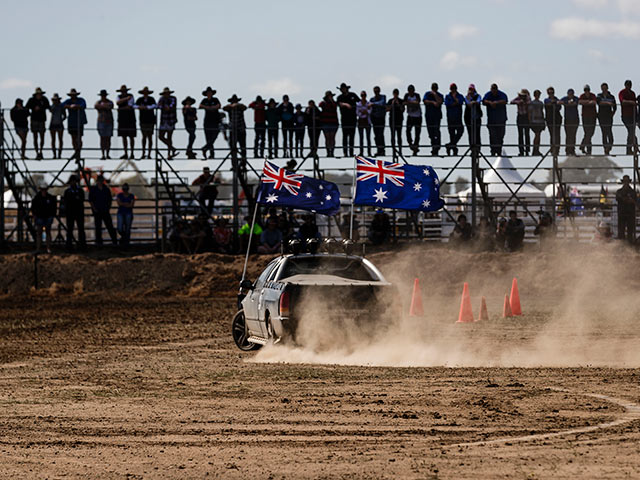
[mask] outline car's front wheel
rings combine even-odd
[[[248,341],[247,336],[246,324],[245,319],[244,313],[241,309],[235,316],[232,323],[232,334],[234,341],[236,345],[240,350],[247,351],[257,350],[262,347],[260,344],[256,344]]]

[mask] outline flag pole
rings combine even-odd
[[[244,262],[243,271],[241,281],[245,280],[248,262],[253,234],[258,209],[261,194],[260,190],[256,199],[250,231],[248,244]]]
[[[350,214],[350,223],[349,236],[349,240],[353,240],[353,233],[354,201],[355,197],[356,179],[356,159],[354,156],[353,163],[353,170],[352,189],[351,193],[352,195],[351,199]]]

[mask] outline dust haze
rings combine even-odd
[[[261,349],[251,361],[322,364],[386,366],[549,367],[600,366],[640,367],[640,299],[638,292],[640,285],[640,258],[621,244],[583,245],[558,242],[542,252],[534,248],[518,254],[464,252],[434,246],[416,247],[400,252],[376,254],[370,257],[389,281],[398,286],[399,297],[392,300],[403,304],[404,315],[383,312],[381,323],[363,326],[348,318],[330,320],[316,304],[305,305],[296,345],[270,345]],[[474,316],[478,318],[481,296],[486,296],[490,321],[456,325],[464,281],[469,282]],[[509,292],[514,276],[518,281],[524,316],[502,319],[503,296]],[[415,277],[420,278],[425,315],[421,317],[408,317],[412,286]]]

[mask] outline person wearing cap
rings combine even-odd
[[[453,154],[454,155],[458,155],[458,151],[457,144],[464,134],[463,117],[463,106],[465,103],[465,99],[458,91],[456,83],[452,83],[450,86],[450,91],[444,99],[447,115],[447,124],[449,136],[449,142],[446,146],[447,155]]]
[[[283,101],[277,106],[280,118],[283,137],[283,157],[287,157],[293,158],[293,154],[292,149],[293,149],[294,107],[290,101],[288,95],[283,95]]]
[[[545,120],[550,133],[551,155],[555,156],[559,155],[560,145],[561,140],[560,133],[562,124],[561,105],[560,100],[555,95],[555,89],[552,87],[548,87],[547,91],[548,97],[544,100],[545,114]]]
[[[65,109],[62,105],[60,96],[56,93],[54,93],[51,99],[50,112],[51,110],[51,116],[49,128],[51,137],[51,148],[54,159],[61,158],[63,143],[64,121],[66,118],[66,113]],[[57,150],[56,147],[56,142],[57,144]]]
[[[519,156],[528,156],[530,151],[530,129],[528,112],[529,108],[528,108],[531,101],[530,95],[528,90],[523,88],[518,94],[516,98],[512,99],[510,103],[517,105],[517,119],[516,121],[518,133],[518,138]]]
[[[130,192],[130,188],[128,183],[124,183],[121,188],[121,192],[116,195],[116,202],[118,206],[117,215],[117,230],[120,235],[120,242],[121,246],[125,247],[129,245],[133,218],[133,210],[135,203],[135,195]]]
[[[326,91],[322,101],[318,104],[321,111],[320,117],[322,125],[322,129],[325,139],[325,144],[328,157],[334,157],[335,151],[335,136],[339,125],[337,113],[337,104],[334,100],[334,95],[330,90]]]
[[[614,142],[613,131],[613,123],[614,115],[617,109],[616,100],[614,96],[610,92],[607,83],[602,83],[601,88],[601,92],[597,95],[596,100],[598,107],[598,115],[597,115],[601,131],[605,156],[611,152]]]
[[[142,153],[140,159],[144,159],[146,150],[146,158],[151,159],[151,152],[153,144],[153,137],[156,121],[156,115],[155,111],[157,107],[155,98],[150,95],[154,92],[146,86],[137,92],[142,95],[134,102],[139,112],[139,117],[140,129],[142,137]]]
[[[100,98],[95,104],[95,108],[97,112],[97,128],[100,138],[100,146],[102,155],[101,160],[110,159],[111,138],[113,134],[113,125],[114,121],[112,112],[114,105],[112,101],[107,98],[108,94],[107,90],[102,89],[99,94]]]
[[[579,126],[579,111],[578,113],[579,99],[575,95],[575,90],[571,88],[567,90],[567,95],[560,100],[561,104],[564,106],[565,118],[565,123],[564,127],[566,139],[565,144],[565,151],[567,156],[575,156],[576,154],[575,148],[577,131]]]
[[[631,180],[629,175],[624,175],[622,179],[622,187],[616,191],[616,196],[618,220],[618,239],[622,240],[626,239],[630,244],[635,244],[636,216],[636,209],[637,195],[635,190],[631,185]]]
[[[268,141],[268,159],[278,158],[278,143],[279,141],[278,124],[280,120],[280,114],[274,99],[270,98],[267,103],[265,113],[266,126]]]
[[[310,154],[314,159],[318,159],[318,148],[322,122],[321,119],[321,112],[314,100],[310,99],[304,113],[305,117],[305,123],[309,137],[310,147]]]
[[[580,145],[581,152],[590,155],[592,152],[592,138],[595,131],[597,112],[597,99],[596,95],[592,93],[589,85],[587,84],[583,88],[584,93],[579,96],[579,103],[582,107],[581,116],[582,114],[583,134],[583,138]]]
[[[540,148],[541,138],[541,134],[545,129],[544,103],[540,100],[541,92],[540,90],[536,89],[533,93],[534,98],[529,102],[528,109],[529,125],[534,134],[532,156],[541,156]]]
[[[374,86],[373,91],[374,95],[370,97],[369,102],[371,105],[371,113],[370,117],[374,135],[374,140],[376,147],[376,156],[385,156],[385,137],[384,133],[386,121],[386,95],[381,94],[381,90],[379,86]]]
[[[396,87],[392,92],[392,98],[387,103],[387,111],[389,111],[389,117],[391,136],[391,145],[394,158],[396,154],[396,145],[398,155],[402,156],[402,131],[405,107],[403,100],[399,95],[399,91]]]
[[[66,217],[66,250],[72,250],[73,240],[74,224],[78,232],[78,237],[77,239],[80,249],[84,250],[86,247],[86,242],[84,224],[84,202],[85,198],[84,191],[78,183],[78,176],[74,174],[69,177],[69,186],[63,193],[61,209],[64,204],[64,213]]]
[[[176,97],[172,95],[175,92],[167,87],[165,87],[160,95],[157,106],[160,111],[159,140],[167,146],[167,158],[170,159],[174,158],[178,152],[174,147],[172,141],[172,137],[177,121],[177,101]]]
[[[482,98],[479,93],[478,93],[474,84],[469,84],[465,98],[465,106],[464,119],[468,134],[469,141],[469,145],[473,153],[477,154],[480,153],[481,141],[482,107]]]
[[[43,229],[46,233],[46,247],[47,253],[51,253],[51,227],[57,211],[57,202],[56,197],[48,193],[48,185],[44,182],[39,185],[39,191],[32,200],[31,207],[31,212],[33,216],[36,229],[36,251],[40,252],[41,248],[42,237]]]
[[[117,239],[116,232],[113,226],[110,210],[112,203],[112,195],[110,187],[106,185],[104,176],[101,174],[97,176],[95,185],[90,188],[88,198],[94,218],[95,234],[96,245],[100,246],[103,244],[102,233],[102,222],[105,225],[111,238],[113,245],[117,245]]]
[[[507,114],[506,105],[508,102],[508,98],[505,93],[498,89],[498,85],[494,83],[490,88],[483,98],[483,103],[486,107],[487,111],[487,127],[489,131],[491,156],[501,156],[506,130]]]
[[[419,151],[419,146],[420,142],[422,117],[420,105],[420,94],[415,91],[415,87],[413,85],[409,85],[406,94],[404,95],[403,102],[406,107],[407,115],[406,134],[408,146],[412,150],[414,157]],[[415,133],[415,137],[412,136],[412,129]]]
[[[14,106],[10,111],[10,117],[14,125],[14,128],[21,141],[20,151],[22,159],[27,159],[26,152],[26,144],[28,133],[28,118],[30,114],[28,109],[25,107],[21,98],[16,98]]]
[[[623,123],[627,129],[627,142],[626,155],[633,155],[637,148],[637,141],[635,133],[636,126],[640,123],[636,117],[637,111],[637,101],[636,96],[632,88],[632,80],[625,80],[624,87],[619,93],[619,99],[621,106],[621,115]]]
[[[84,126],[87,122],[86,111],[86,101],[78,95],[81,94],[73,87],[68,94],[70,98],[64,101],[61,105],[68,111],[67,120],[68,132],[71,136],[74,153],[71,159],[80,159],[83,142],[82,143],[82,138],[84,130]]]
[[[264,158],[266,129],[266,104],[259,94],[254,101],[250,103],[248,107],[254,110],[254,158]]]
[[[205,112],[203,124],[206,142],[202,148],[203,158],[206,159],[213,159],[215,155],[214,148],[215,141],[220,131],[220,118],[219,111],[222,107],[220,101],[214,96],[216,91],[209,86],[201,93],[205,98],[200,102],[199,109],[203,109]]]
[[[423,102],[425,106],[425,118],[427,129],[431,144],[431,155],[438,156],[441,145],[441,131],[440,131],[442,116],[442,105],[444,102],[444,96],[438,91],[439,87],[437,83],[433,82],[431,86],[431,90],[425,93],[423,97]]]
[[[118,107],[117,119],[118,125],[118,136],[122,138],[124,152],[120,159],[134,159],[134,148],[136,133],[135,103],[133,95],[130,90],[126,85],[122,85],[118,91],[119,93],[116,103]],[[129,153],[130,146],[130,155]]]
[[[30,111],[31,121],[31,130],[33,134],[34,143],[34,147],[36,154],[36,160],[41,160],[43,157],[43,151],[46,126],[46,113],[50,106],[49,100],[44,96],[45,92],[39,87],[37,87],[32,97],[27,101],[26,108]]]
[[[341,93],[336,99],[340,112],[342,129],[343,153],[345,157],[354,157],[354,152],[355,134],[357,121],[356,106],[359,99],[355,93],[349,91],[350,86],[343,82],[338,88]]]
[[[183,107],[182,109],[184,125],[188,135],[188,142],[186,154],[189,159],[197,159],[196,155],[193,151],[193,147],[196,137],[196,131],[197,111],[193,106],[196,102],[196,100],[188,95],[182,102]]]
[[[295,156],[301,159],[304,155],[303,151],[304,149],[304,140],[306,120],[305,114],[300,103],[295,105],[293,121],[294,122],[295,148]]]
[[[232,153],[239,153],[241,159],[246,160],[246,126],[244,118],[244,112],[247,107],[241,103],[241,99],[234,93],[231,98],[228,99],[228,104],[223,109],[229,116],[230,145]]]

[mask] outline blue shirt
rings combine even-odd
[[[379,97],[372,96],[369,101],[371,103],[372,107],[371,113],[371,117],[378,118],[384,118],[386,114],[386,96],[381,94]]]
[[[490,101],[504,101],[505,103],[494,107],[492,106],[487,106],[487,117],[488,125],[504,125],[507,120],[507,114],[506,103],[508,103],[508,97],[503,91],[498,90],[495,96],[491,91],[487,92],[483,98],[483,101],[489,100]]]
[[[455,96],[450,93],[445,96],[444,103],[446,107],[448,123],[458,125],[462,123],[463,108],[462,108],[465,103],[465,98],[458,92],[456,92]]]
[[[565,124],[570,125],[579,125],[578,101],[578,97],[574,95],[574,96],[571,100],[567,95],[561,99],[561,103],[564,105],[565,117]]]
[[[464,97],[465,103],[468,106],[466,107],[469,112],[469,120],[477,122],[482,116],[481,104],[482,102],[482,98],[477,92],[469,97],[469,96]],[[478,102],[474,104],[470,102]]]
[[[135,197],[132,193],[126,194],[123,192],[119,192],[116,197],[120,202],[127,203],[131,203],[134,199],[135,201]],[[127,214],[133,212],[133,208],[120,205],[119,204],[117,214]]]
[[[425,116],[427,123],[437,123],[442,117],[441,105],[437,107],[430,104],[425,104]],[[423,100],[436,101],[439,99],[443,103],[444,99],[443,95],[438,92],[428,91],[423,95]]]
[[[86,107],[86,101],[81,97],[70,98],[61,103],[63,107],[70,105],[78,105],[81,107],[78,109],[68,109],[68,127],[73,129],[74,128],[79,128],[87,123],[87,119],[85,111]]]

